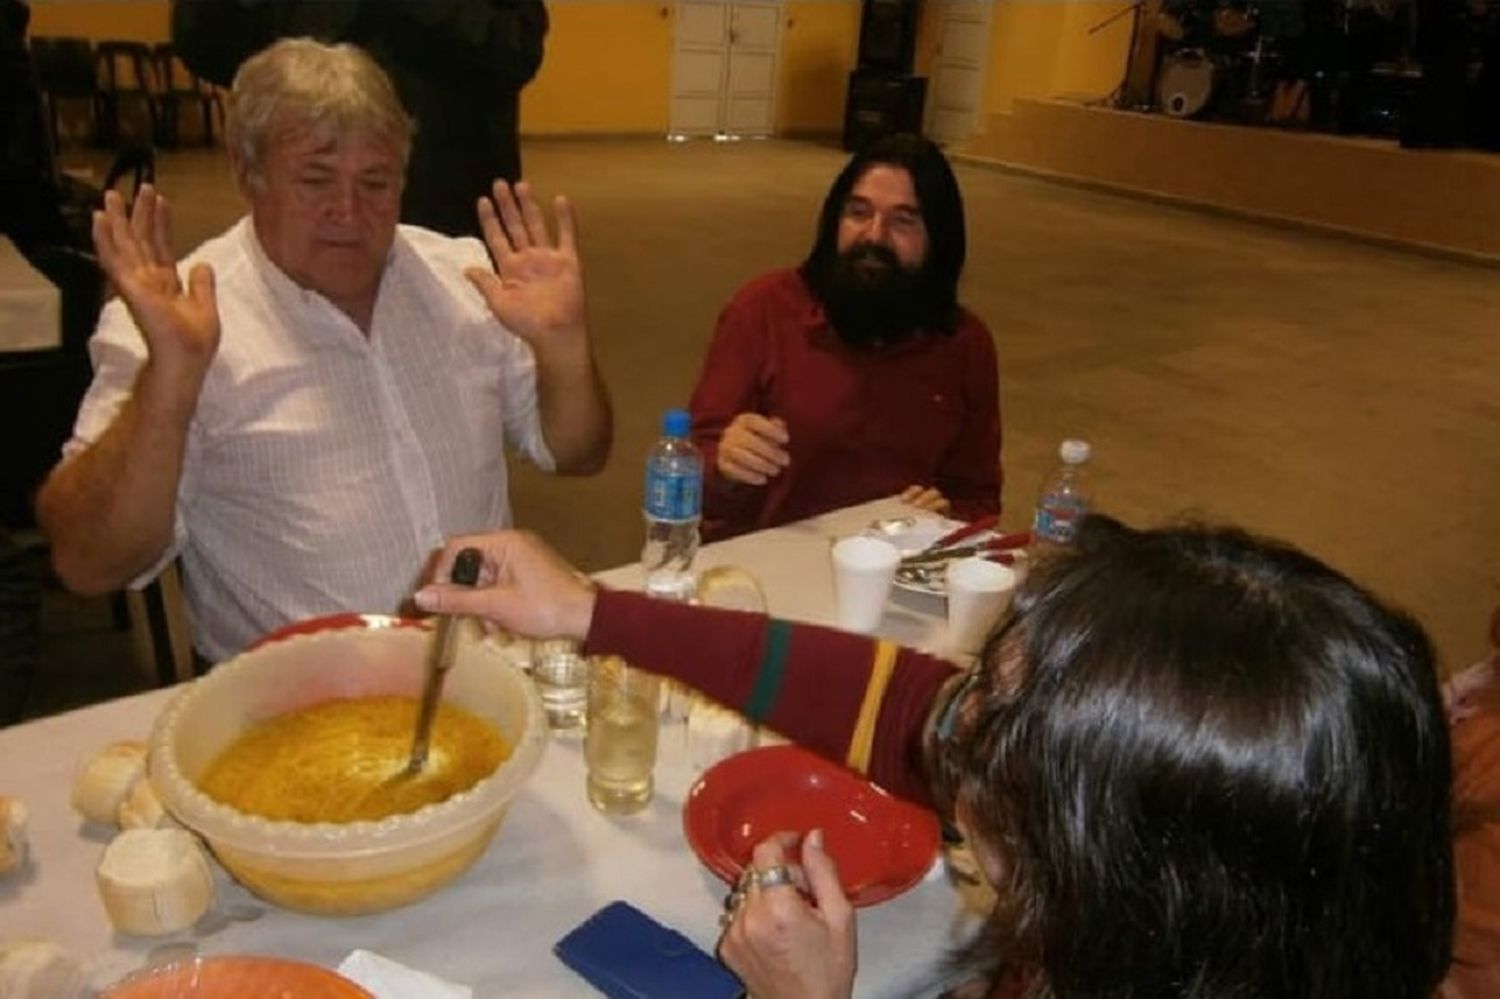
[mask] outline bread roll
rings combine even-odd
[[[22,867],[26,859],[28,848],[27,827],[28,811],[24,803],[17,799],[0,796],[0,877]],[[9,995],[0,988],[0,998]]]
[[[161,803],[151,780],[147,778],[137,781],[120,806],[117,815],[118,826],[122,829],[135,829],[176,828],[180,826]]]
[[[16,940],[0,945],[0,997],[7,999],[84,999],[92,994],[83,964],[52,940]]]
[[[134,829],[121,832],[108,846],[96,871],[98,890],[112,924],[121,932],[149,936],[172,933],[188,928],[208,909],[214,898],[214,881],[206,858],[196,838],[184,829]]]
[[[111,826],[116,825],[120,805],[146,772],[146,745],[138,741],[122,741],[107,746],[79,766],[72,790],[72,806],[88,821]]]

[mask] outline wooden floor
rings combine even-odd
[[[1094,441],[1097,505],[1135,524],[1155,524],[1186,516],[1236,523],[1294,541],[1417,614],[1431,630],[1448,670],[1480,657],[1489,613],[1500,600],[1500,446],[1500,273],[1494,269],[1089,191],[966,164],[957,167],[968,206],[970,248],[963,297],[996,334],[1005,418],[1005,525],[1023,525],[1060,438],[1079,435]],[[794,262],[808,249],[820,199],[845,156],[833,147],[789,142],[671,144],[644,140],[550,140],[525,143],[526,169],[543,191],[571,194],[581,220],[593,329],[618,412],[617,448],[607,470],[590,480],[560,480],[522,471],[512,486],[518,522],[536,529],[589,569],[634,559],[640,542],[640,462],[663,409],[687,399],[718,309],[738,284],[763,269]],[[221,153],[163,154],[161,185],[177,206],[179,243],[187,247],[227,224],[240,210]],[[92,696],[85,674],[126,671],[124,645],[97,616],[80,612],[91,635],[86,669],[43,660],[43,669],[68,687],[37,692],[43,710]],[[79,614],[57,614],[48,642],[76,660]]]

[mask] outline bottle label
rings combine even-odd
[[[689,521],[698,519],[701,514],[701,476],[690,472],[674,474],[648,468],[646,475],[644,508],[647,516],[658,521]]]
[[[1039,504],[1034,520],[1033,535],[1040,540],[1060,545],[1070,544],[1074,538],[1078,522],[1087,512],[1087,503],[1070,499]]]

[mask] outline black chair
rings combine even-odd
[[[53,150],[59,149],[61,133],[60,121],[64,104],[82,102],[87,115],[87,134],[90,142],[97,145],[102,142],[103,98],[98,86],[94,50],[91,42],[86,38],[33,36],[29,45],[44,100]]]
[[[42,587],[37,554],[27,545],[0,526],[0,728],[16,723],[24,717],[35,679],[39,647],[39,623]]]
[[[98,86],[101,97],[100,137],[103,144],[113,146],[127,130],[128,120],[124,114],[133,105],[144,111],[146,120],[145,141],[149,143],[160,133],[159,87],[151,47],[144,42],[124,41],[100,41],[95,50]]]
[[[158,145],[168,148],[176,148],[180,143],[181,111],[196,108],[201,118],[201,136],[203,146],[213,146],[215,142],[215,120],[222,122],[224,115],[223,102],[219,90],[197,77],[177,56],[171,43],[159,43],[152,50],[159,92],[160,127],[157,139]]]

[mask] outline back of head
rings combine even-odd
[[[957,308],[957,288],[966,257],[966,229],[961,191],[951,168],[941,149],[929,140],[912,134],[896,134],[879,139],[853,156],[832,183],[822,207],[814,246],[801,266],[801,273],[815,291],[825,286],[838,254],[837,240],[839,224],[847,199],[859,179],[873,166],[884,165],[904,169],[912,179],[928,235],[929,247],[926,269],[940,291],[950,326]]]
[[[1039,955],[1047,995],[1084,997],[1423,997],[1431,994],[1447,967],[1454,905],[1449,813],[1450,750],[1429,642],[1415,621],[1386,608],[1349,580],[1301,552],[1233,530],[1189,527],[1139,532],[1093,517],[1081,531],[1077,551],[1037,570],[1017,597],[1014,619],[987,651],[987,662],[1018,656],[1025,672],[1017,693],[984,708],[963,761],[961,793],[974,813],[979,835],[1007,860],[1017,909],[996,934],[1011,948]]]
[[[258,183],[267,148],[274,139],[285,133],[324,132],[338,138],[358,134],[389,142],[401,151],[403,163],[409,150],[414,127],[386,73],[360,48],[346,43],[330,45],[306,37],[279,40],[245,61],[235,75],[227,114],[226,143],[239,169],[251,183]]]

